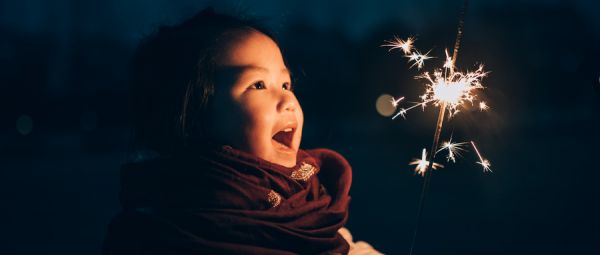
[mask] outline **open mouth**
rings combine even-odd
[[[275,142],[283,146],[287,149],[292,149],[292,142],[295,130],[295,128],[288,127],[274,134],[272,138]]]

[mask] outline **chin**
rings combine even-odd
[[[282,158],[276,157],[275,159],[271,160],[269,160],[273,163],[287,167],[292,167],[296,165],[296,158],[295,156],[292,158]]]
[[[279,165],[282,165],[289,168],[294,167],[296,164],[296,159],[294,158],[295,159],[291,161],[287,161]]]
[[[270,162],[287,167],[293,167],[296,165],[297,155],[296,157],[297,152],[292,155],[280,155],[276,151],[272,158],[272,160],[269,160]]]

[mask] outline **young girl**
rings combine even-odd
[[[189,20],[177,26],[161,28],[159,32],[142,43],[134,57],[132,86],[135,141],[140,157],[123,166],[121,200],[123,210],[111,221],[103,249],[104,254],[380,254],[365,242],[353,242],[349,232],[343,226],[347,222],[351,168],[347,161],[336,152],[325,149],[299,150],[304,119],[302,110],[293,92],[290,75],[277,44],[265,31],[255,24],[205,10]]]

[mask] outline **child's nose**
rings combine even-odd
[[[297,104],[295,99],[292,95],[291,93],[283,93],[278,104],[278,111],[282,112],[285,111],[292,111],[292,112],[296,110]]]

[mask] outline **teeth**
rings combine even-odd
[[[286,132],[290,132],[294,129],[291,128],[287,128],[282,131]]]

